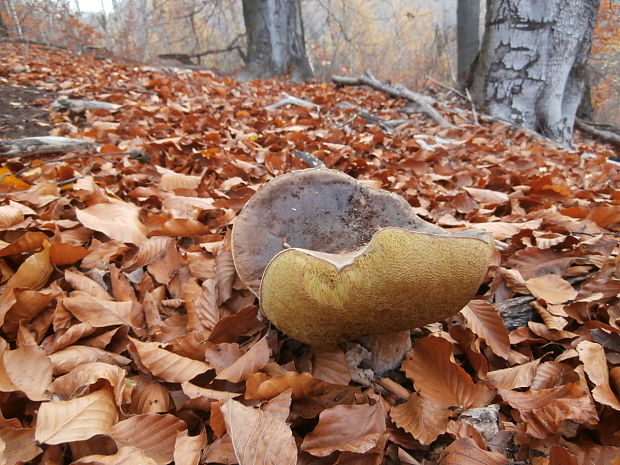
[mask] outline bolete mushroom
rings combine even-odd
[[[320,168],[292,172],[273,179],[257,192],[240,213],[233,228],[232,247],[234,262],[241,280],[259,296],[261,311],[280,330],[299,341],[311,344],[336,343],[368,335],[400,331],[442,320],[458,312],[474,295],[485,275],[493,250],[491,238],[485,231],[465,230],[452,234],[416,216],[407,201],[398,195],[373,189],[338,171]]]

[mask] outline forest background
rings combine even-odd
[[[101,12],[81,11],[79,1],[63,0],[42,1],[32,0],[1,0],[0,7],[5,34],[65,47],[80,53],[95,53],[138,62],[158,64],[179,64],[206,67],[219,74],[233,74],[244,66],[246,36],[241,2],[233,0],[114,0],[100,3]],[[369,68],[378,79],[399,82],[415,90],[439,84],[456,86],[456,24],[457,0],[439,0],[432,2],[414,0],[301,0],[306,49],[316,78],[327,81],[334,73],[358,75]],[[620,31],[620,3],[616,0],[602,0],[588,70],[594,121],[620,127]],[[480,34],[484,31],[484,1],[481,1]]]

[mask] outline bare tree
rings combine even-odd
[[[247,35],[247,54],[248,64],[239,77],[243,79],[260,78],[266,78],[290,73],[292,80],[302,80],[312,76],[312,70],[306,55],[304,32],[299,0],[243,0],[243,12]]]
[[[480,15],[480,0],[458,0],[457,9],[457,80],[462,84],[468,79],[472,65],[478,53],[480,45],[479,29]]]
[[[590,53],[592,33],[600,0],[488,0],[485,33],[479,58],[473,75],[472,94],[477,103],[485,105],[491,114],[537,131],[563,145],[570,146],[576,112],[583,94],[585,66]]]

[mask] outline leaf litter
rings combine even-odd
[[[442,115],[458,128],[443,128],[415,113],[395,130],[385,131],[339,103],[350,102],[385,119],[400,119],[404,102],[364,88],[339,88],[323,83],[293,84],[278,80],[240,83],[199,70],[160,70],[41,48],[0,44],[0,80],[3,85],[35,87],[49,95],[104,101],[118,105],[112,110],[89,110],[77,115],[51,109],[50,135],[84,139],[99,145],[99,153],[40,158],[6,158],[1,176],[0,235],[0,456],[3,463],[76,464],[320,463],[555,464],[620,463],[620,258],[620,196],[618,167],[607,160],[615,151],[577,135],[574,151],[563,150],[501,122],[477,126],[445,104]],[[257,300],[236,276],[230,250],[230,230],[239,211],[260,185],[280,174],[308,167],[295,153],[301,151],[368,184],[403,195],[421,217],[447,228],[479,227],[492,233],[498,252],[477,297],[454,319],[413,331],[413,345],[400,368],[379,379],[364,364],[364,349],[356,344],[313,349],[283,336],[258,317]],[[503,325],[500,304],[529,297],[534,320],[510,331]],[[313,107],[284,106],[266,110],[287,93],[314,103]]]

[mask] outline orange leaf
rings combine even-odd
[[[40,249],[48,238],[47,235],[42,232],[27,231],[24,235],[7,246],[0,250],[0,257],[8,256],[36,250]]]
[[[473,439],[469,438],[461,438],[456,440],[441,452],[440,459],[437,465],[506,465],[509,463],[507,458],[503,455],[497,452],[490,452],[479,448]]]
[[[80,246],[79,246],[64,242],[52,241],[50,248],[50,260],[52,264],[60,266],[73,264],[79,261],[90,253],[90,251]]]
[[[245,397],[248,399],[270,399],[284,392],[289,389],[292,389],[292,395],[293,399],[309,398],[320,395],[329,389],[329,385],[307,373],[288,372],[285,375],[277,376],[270,378],[263,373],[256,373],[250,376],[247,381]]]
[[[0,428],[0,443],[3,446],[0,450],[0,455],[3,464],[20,464],[29,462],[44,451],[35,444],[35,430],[31,428],[14,428],[3,425]]]
[[[297,463],[297,448],[290,427],[282,420],[253,407],[247,407],[236,401],[231,400],[220,408],[230,437],[239,465],[250,465],[258,463],[266,465],[293,465]]]
[[[367,452],[376,446],[386,429],[386,415],[379,401],[373,405],[340,405],[324,410],[320,414],[318,423],[312,432],[306,435],[301,445],[301,449],[315,456],[324,457],[336,451],[347,451],[361,454]]]
[[[34,290],[39,290],[46,284],[53,270],[52,264],[50,262],[50,255],[49,248],[45,248],[40,252],[36,253],[27,258],[20,266],[14,275],[7,281],[7,286],[11,288],[26,288]]]
[[[29,189],[30,185],[13,175],[12,171],[6,167],[0,167],[0,184],[11,187],[17,190],[24,190]]]
[[[416,393],[412,393],[406,402],[393,407],[390,412],[390,417],[398,427],[402,428],[409,433],[423,445],[427,445],[431,443],[441,434],[445,433],[449,422],[449,419],[453,412],[449,409],[439,408],[435,405],[435,402],[420,396]]]
[[[493,351],[496,354],[507,360],[509,359],[510,349],[509,335],[503,321],[495,307],[492,303],[481,300],[471,300],[461,312],[465,318],[470,329],[481,338],[483,338]]]
[[[270,349],[266,337],[264,337],[252,346],[249,350],[233,363],[224,369],[218,372],[216,379],[223,379],[234,383],[247,380],[251,375],[264,367],[269,360]]]
[[[462,406],[466,408],[474,406],[485,406],[495,395],[483,385],[476,385],[471,378],[462,368],[451,361],[452,348],[450,342],[440,337],[427,337],[417,340],[415,346],[403,363],[401,368],[414,383],[416,389],[423,397],[436,402],[438,407]]]

